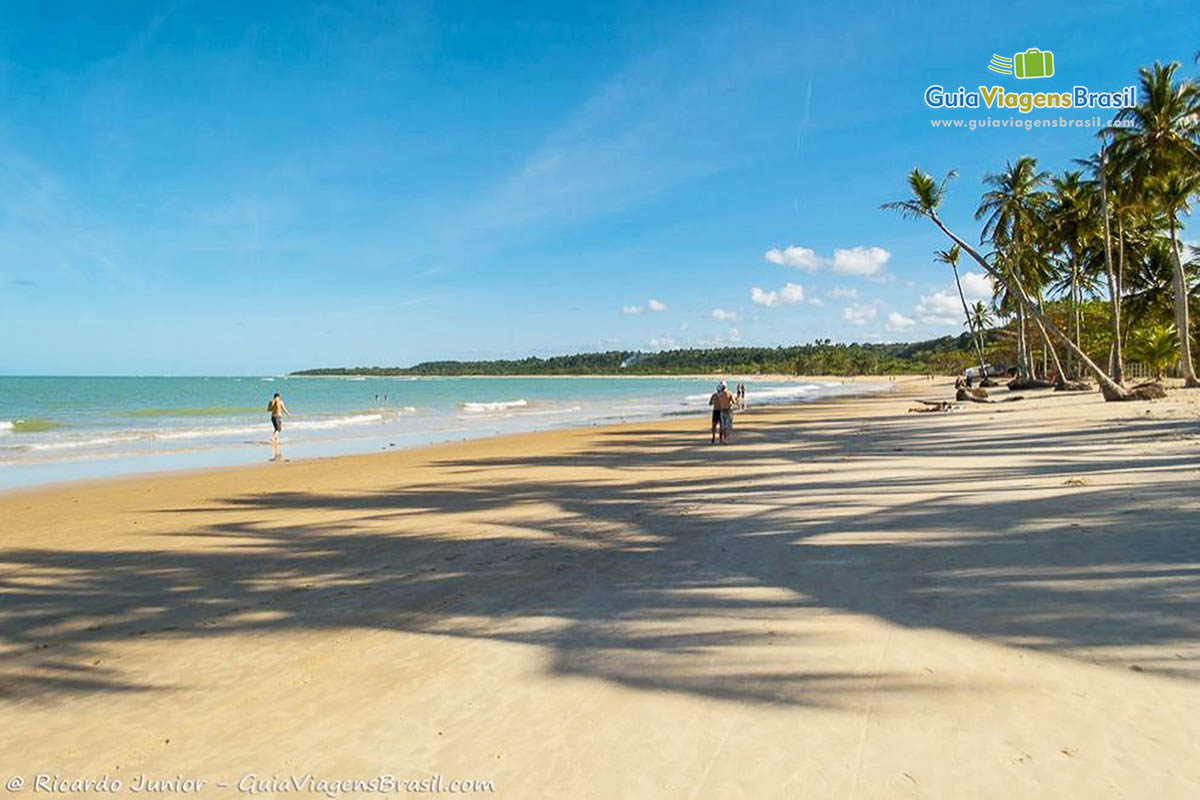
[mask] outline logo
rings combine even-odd
[[[1132,85],[1105,91],[1094,91],[1084,84],[1057,87],[1051,86],[1039,87],[1040,91],[1011,91],[1000,85],[978,85],[972,90],[961,84],[955,90],[942,84],[932,84],[925,89],[924,98],[926,107],[938,109],[967,109],[1014,110],[1023,115],[1063,109],[1085,110],[1129,108],[1137,105],[1137,87]],[[1048,78],[1056,76],[1055,58],[1053,51],[1030,48],[1009,58],[994,53],[988,65],[990,71],[1023,79]]]
[[[1051,51],[1043,51],[1036,48],[1030,48],[1024,52],[1016,53],[1011,59],[994,53],[988,66],[989,70],[1000,74],[1013,75],[1019,79],[1045,78],[1055,75],[1054,56]]]

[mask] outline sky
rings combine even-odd
[[[1010,91],[1116,90],[1135,83],[1138,66],[1178,59],[1195,76],[1200,27],[1188,3],[964,4],[828,3],[356,3],[4,3],[0,18],[0,374],[275,374],[318,366],[407,365],[423,360],[521,357],[596,350],[653,350],[693,346],[786,345],[826,338],[842,341],[911,341],[963,330],[951,273],[931,255],[948,244],[929,226],[880,210],[881,203],[905,196],[904,176],[914,165],[938,175],[957,169],[944,217],[972,241],[981,177],[1028,153],[1055,172],[1096,150],[1095,129],[933,129],[932,119],[1026,118],[1012,110],[931,110],[923,100],[927,86],[1001,86]],[[988,71],[989,60],[1035,47],[1055,53],[1055,77],[1031,81]],[[988,296],[988,281],[967,265],[964,286],[971,298]],[[1100,112],[1070,111],[1026,115],[1086,119]]]

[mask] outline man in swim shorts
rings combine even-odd
[[[291,416],[279,393],[275,393],[272,399],[268,404],[267,409],[270,413],[273,428],[272,439],[273,444],[277,442],[279,434],[282,429],[282,415]]]
[[[725,382],[721,381],[716,392],[710,398],[709,404],[713,407],[712,418],[711,443],[716,443],[718,427],[720,428],[720,440],[722,444],[727,444],[730,430],[732,426],[732,416],[731,411],[734,399],[728,390]]]

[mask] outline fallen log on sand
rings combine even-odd
[[[1015,378],[1007,384],[1008,388],[1012,390],[1051,389],[1055,387],[1055,383],[1036,379],[1029,379]]]
[[[1127,396],[1118,396],[1111,394],[1107,387],[1101,387],[1106,401],[1132,401],[1162,399],[1166,397],[1166,391],[1162,384],[1155,382],[1147,382],[1132,387],[1128,392]]]
[[[947,401],[938,401],[918,400],[918,402],[923,403],[926,407],[917,407],[908,409],[909,413],[927,413],[948,412],[956,410],[957,406],[953,402]]]

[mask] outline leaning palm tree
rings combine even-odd
[[[940,182],[915,167],[907,178],[912,195],[909,199],[883,204],[883,209],[895,211],[908,218],[922,218],[930,220],[937,228],[968,255],[990,276],[1013,295],[1025,311],[1034,316],[1079,359],[1089,373],[1093,375],[1104,391],[1106,399],[1123,400],[1132,399],[1129,391],[1119,383],[1114,381],[1084,353],[1043,313],[1035,306],[1023,290],[1019,281],[1010,278],[1014,273],[997,269],[964,240],[948,228],[939,216],[939,211],[946,194],[948,181],[957,175],[953,170]]]
[[[979,362],[981,380],[986,377],[986,365],[982,345],[975,331],[962,287],[957,265],[960,257],[961,250],[957,245],[953,245],[947,250],[940,250],[935,253],[935,260],[950,265],[952,269],[958,294],[961,302],[967,326],[975,346]]]
[[[1121,109],[1114,118],[1115,125],[1105,131],[1113,137],[1113,159],[1137,185],[1152,189],[1158,198],[1179,211],[1186,203],[1187,197],[1180,198],[1168,188],[1173,178],[1178,179],[1180,189],[1187,187],[1200,169],[1200,86],[1187,79],[1176,81],[1175,75],[1179,67],[1178,61],[1165,65],[1155,62],[1152,68],[1139,69],[1142,101],[1137,106]],[[1187,326],[1187,288],[1181,265],[1176,257],[1176,314],[1180,346],[1181,367],[1186,386],[1200,386],[1190,358],[1190,330]],[[1168,224],[1178,226],[1177,214],[1172,213]]]

